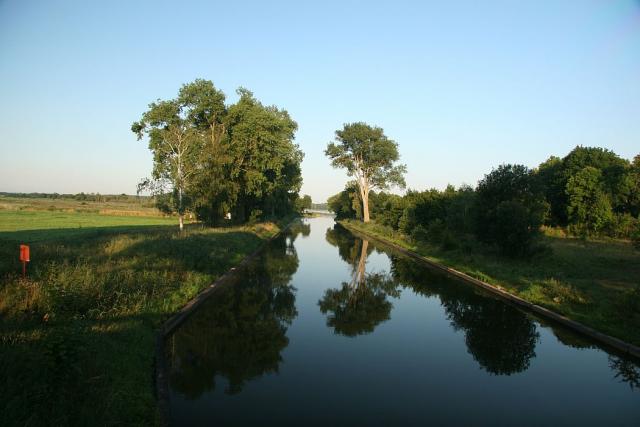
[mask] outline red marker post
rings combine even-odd
[[[31,261],[30,260],[30,249],[28,245],[25,245],[21,244],[20,247],[20,261],[22,262],[23,268],[23,278],[26,278],[26,263]]]

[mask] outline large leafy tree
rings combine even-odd
[[[630,211],[631,215],[637,218],[640,216],[640,154],[635,156],[631,165],[630,172],[628,177],[630,190],[629,199]]]
[[[573,230],[579,234],[583,235],[598,234],[612,219],[612,209],[609,199],[605,193],[602,174],[600,170],[590,166],[587,166],[570,178],[567,184],[566,190],[569,201],[568,210],[570,225]]]
[[[505,253],[512,255],[526,255],[534,238],[538,235],[539,229],[547,209],[543,195],[538,188],[532,171],[522,165],[502,165],[485,176],[478,184],[476,192],[476,234],[483,242],[495,244]]]
[[[234,195],[226,166],[230,161],[226,142],[227,136],[227,129],[225,121],[227,116],[227,109],[224,92],[216,89],[212,82],[207,80],[198,79],[193,82],[185,85],[180,90],[178,99],[182,105],[186,105],[186,114],[190,123],[197,131],[201,140],[201,149],[198,159],[197,173],[194,177],[191,188],[193,207],[199,218],[215,225],[225,214],[230,211],[234,201]]]
[[[600,171],[601,190],[608,199],[613,211],[621,214],[628,213],[633,213],[633,183],[630,173],[632,168],[627,160],[621,158],[612,151],[602,148],[577,146],[562,159],[553,156],[540,165],[537,171],[538,183],[545,194],[547,201],[550,205],[550,215],[547,222],[551,225],[558,225],[565,226],[570,223],[569,212],[570,199],[566,189],[570,180],[587,167],[591,167]]]
[[[133,124],[131,129],[141,140],[144,134],[149,136],[149,148],[153,153],[154,163],[152,175],[154,179],[143,181],[139,188],[149,188],[163,195],[170,188],[173,195],[169,209],[177,211],[179,218],[179,226],[182,231],[184,222],[185,203],[184,198],[185,192],[196,169],[197,160],[200,152],[201,141],[182,112],[181,105],[176,100],[152,102],[140,121]]]
[[[272,106],[264,106],[247,90],[242,88],[237,91],[241,98],[237,103],[229,107],[227,121],[230,162],[229,167],[230,177],[235,184],[238,200],[236,213],[241,219],[252,213],[256,215],[264,212],[274,215],[282,208],[292,208],[302,183],[300,164],[304,154],[294,142],[294,136],[297,126],[286,111]]]
[[[225,104],[225,95],[209,81],[200,79],[182,86],[176,99],[152,103],[139,121],[131,125],[140,140],[145,134],[149,139],[149,146],[155,156],[152,178],[145,180],[142,186],[167,199],[166,210],[178,213],[182,230],[184,212],[188,209],[194,210],[200,219],[215,224],[232,212],[234,221],[244,222],[252,215],[256,219],[267,213],[273,216],[284,214],[294,209],[302,181],[300,164],[304,155],[293,141],[297,125],[286,111],[273,106],[264,106],[247,89],[239,88],[240,99],[230,107]]]
[[[597,147],[586,147],[578,146],[567,155],[563,160],[563,169],[565,181],[568,184],[569,179],[579,173],[587,166],[600,170],[603,190],[608,197],[613,207],[621,211],[625,210],[625,202],[629,191],[628,184],[626,177],[628,171],[629,163],[626,159],[622,159],[612,151]]]
[[[545,162],[541,163],[535,172],[536,183],[544,194],[546,199],[550,206],[549,216],[546,218],[548,225],[563,225],[567,223],[566,195],[565,191],[566,183],[566,179],[563,172],[563,160],[555,156],[551,156]]]
[[[193,186],[195,175],[203,169],[202,154],[214,146],[219,145],[224,131],[222,120],[225,114],[224,94],[216,89],[211,82],[199,79],[182,87],[177,98],[170,100],[159,100],[150,104],[148,109],[142,116],[141,120],[133,123],[131,129],[137,136],[140,141],[147,134],[149,141],[149,148],[153,152],[154,160],[152,179],[144,180],[141,187],[151,189],[163,194],[168,190],[172,192],[171,203],[167,206],[178,213],[180,230],[184,225],[184,213],[188,206],[184,196]]]
[[[346,169],[349,176],[354,177],[358,186],[363,209],[363,222],[370,222],[369,205],[369,194],[372,189],[386,189],[393,185],[404,187],[405,183],[403,175],[406,171],[406,166],[396,163],[399,159],[398,144],[386,136],[382,128],[374,127],[362,122],[357,122],[344,125],[343,129],[336,131],[335,141],[328,144],[325,154],[330,158],[333,167]]]

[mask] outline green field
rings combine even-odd
[[[0,210],[0,238],[11,240],[22,240],[26,243],[60,237],[71,236],[84,236],[98,232],[112,232],[134,227],[155,226],[167,226],[172,225],[177,227],[177,219],[169,217],[116,216],[93,213],[77,213],[50,211],[26,211]]]
[[[365,224],[356,220],[341,221],[344,225],[387,240],[414,251],[430,259],[502,288],[531,302],[545,307],[608,334],[640,346],[640,251],[634,249],[629,241],[609,239],[599,240],[586,240],[565,237],[547,231],[542,243],[547,249],[529,260],[507,258],[476,244],[463,244],[455,250],[444,250],[440,247],[426,243],[416,243],[389,228],[373,223]]]
[[[0,425],[68,425],[85,424],[89,420],[101,425],[151,425],[157,422],[153,381],[153,361],[155,332],[161,323],[190,299],[279,230],[277,224],[265,223],[244,227],[212,229],[193,224],[180,234],[175,218],[103,215],[93,213],[4,209],[0,213],[0,384]],[[19,243],[30,243],[31,259],[26,280],[21,279],[21,265],[18,260]]]

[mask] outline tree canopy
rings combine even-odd
[[[381,127],[374,127],[362,122],[357,122],[344,125],[343,129],[336,131],[335,141],[328,144],[325,154],[330,158],[333,167],[346,169],[348,175],[354,177],[359,190],[360,199],[363,207],[363,222],[369,222],[369,192],[373,189],[386,189],[393,185],[404,187],[405,183],[403,175],[406,171],[406,166],[396,163],[399,159],[398,146],[396,142],[388,138]]]
[[[149,147],[155,156],[152,177],[143,181],[142,189],[152,190],[166,210],[178,212],[182,222],[182,216],[187,209],[195,212],[200,219],[215,224],[230,216],[236,222],[284,214],[295,209],[302,181],[300,164],[304,155],[294,141],[297,124],[285,110],[272,106],[263,106],[248,89],[238,88],[239,101],[230,105],[225,104],[225,95],[209,81],[198,79],[183,86],[175,99],[157,101],[151,104],[140,120],[132,125],[132,130],[140,139],[146,135],[149,139]]]

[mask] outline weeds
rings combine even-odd
[[[86,228],[59,233],[44,229],[31,244],[32,259],[27,280],[19,276],[20,265],[17,261],[17,245],[34,236],[33,231],[0,233],[0,384],[0,425],[79,425],[84,420],[100,420],[100,424],[153,424],[156,419],[153,390],[152,368],[155,331],[163,321],[209,284],[279,230],[275,224],[257,224],[253,226],[222,229],[190,227],[185,234],[179,235],[175,226],[166,227]]]

